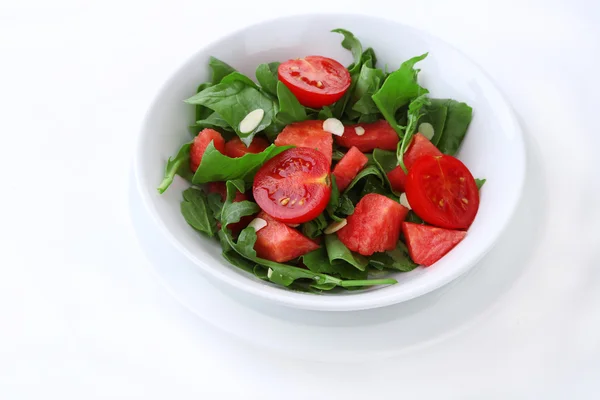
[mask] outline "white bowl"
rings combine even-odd
[[[376,308],[408,300],[439,288],[469,270],[493,245],[510,219],[520,197],[525,173],[525,154],[522,133],[509,106],[487,76],[471,61],[458,51],[442,41],[422,32],[395,22],[373,17],[350,15],[303,15],[274,20],[249,27],[214,42],[194,55],[168,81],[157,96],[146,116],[136,149],[135,174],[142,199],[167,239],[210,277],[227,283],[238,289],[284,305],[313,310],[343,311]],[[469,168],[475,177],[488,179],[481,193],[481,202],[477,217],[462,242],[433,266],[391,275],[398,280],[398,284],[359,291],[317,295],[295,292],[260,280],[226,262],[221,256],[221,248],[218,243],[204,238],[187,225],[180,213],[181,192],[187,188],[187,183],[178,177],[164,195],[159,195],[156,189],[162,178],[166,160],[176,152],[182,144],[189,141],[188,125],[193,122],[193,108],[182,101],[193,95],[198,84],[209,79],[208,59],[211,55],[223,60],[252,78],[257,65],[263,62],[282,61],[304,55],[319,54],[334,58],[345,64],[351,63],[351,55],[341,47],[341,35],[329,32],[335,28],[347,28],[360,39],[364,48],[374,47],[380,65],[388,65],[391,70],[410,57],[429,51],[429,56],[419,64],[421,83],[429,89],[432,97],[451,98],[466,102],[474,108],[474,117],[458,156]]]

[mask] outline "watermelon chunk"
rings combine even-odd
[[[195,172],[198,168],[201,162],[202,157],[206,149],[212,140],[214,143],[214,147],[224,155],[225,149],[225,141],[219,132],[209,128],[205,128],[195,138],[190,148],[190,168]]]
[[[325,155],[330,164],[332,159],[332,151],[333,141],[332,134],[323,130],[323,121],[317,120],[310,120],[287,125],[277,137],[273,143],[277,146],[281,146],[292,145],[298,147],[308,147],[319,151]]]
[[[238,158],[243,156],[249,153],[254,153],[252,154],[260,153],[266,149],[270,144],[263,138],[259,137],[255,137],[249,147],[244,144],[238,136],[229,141],[225,145],[225,155],[232,158]]]
[[[418,158],[425,155],[438,156],[443,154],[421,133],[417,133],[414,137],[408,149],[404,155],[404,162],[407,169],[411,167]],[[404,192],[405,188],[406,176],[402,167],[398,166],[391,171],[387,173],[388,180],[389,180],[393,190],[399,192]]]
[[[368,158],[355,147],[353,146],[342,158],[336,165],[333,170],[333,174],[336,179],[336,183],[340,192],[344,191],[354,178],[364,167],[368,163]]]
[[[336,143],[343,147],[350,148],[354,146],[363,152],[370,152],[377,148],[385,150],[395,150],[399,141],[398,135],[386,120],[381,120],[373,123],[368,123],[346,126],[343,135],[335,137]],[[362,127],[364,130],[364,134],[358,135],[355,129],[357,127]]]
[[[254,248],[256,250],[258,257],[277,262],[286,262],[319,248],[318,244],[287,225],[276,220],[263,211],[259,213],[258,218],[262,218],[267,222],[267,226],[261,229],[257,233],[257,239]]]
[[[364,196],[356,205],[354,213],[347,218],[347,225],[337,232],[338,237],[346,247],[351,250],[363,255],[368,256],[376,252],[381,252],[395,249],[400,233],[401,225],[405,218],[409,210],[405,207],[393,200],[385,196],[372,193]]]
[[[466,237],[467,231],[452,230],[419,224],[404,222],[402,225],[402,230],[405,237],[410,256],[415,263],[425,266],[431,266],[445,255],[461,241]]]

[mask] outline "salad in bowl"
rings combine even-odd
[[[220,242],[223,257],[231,264],[263,280],[298,291],[318,293],[338,288],[355,289],[398,283],[388,272],[407,272],[419,267],[432,267],[464,239],[478,212],[481,188],[486,179],[475,179],[467,166],[455,157],[467,133],[472,117],[472,107],[459,99],[433,98],[418,79],[418,63],[428,57],[426,53],[406,60],[395,70],[379,65],[374,48],[363,48],[361,41],[346,29],[334,29],[343,37],[342,46],[351,52],[354,61],[347,67],[326,55],[298,54],[298,58],[256,65],[255,80],[213,56],[208,61],[212,74],[211,80],[199,84],[195,95],[184,101],[195,109],[194,123],[189,127],[193,137],[168,160],[158,192],[165,193],[177,175],[189,182],[189,188],[182,192],[181,216],[199,235]]]

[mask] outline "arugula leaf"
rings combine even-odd
[[[369,260],[369,263],[377,268],[384,268],[397,270],[403,272],[408,272],[416,268],[418,265],[411,260],[405,244],[399,241],[395,249],[384,253],[374,253]]]
[[[330,263],[334,263],[336,259],[345,261],[361,271],[365,271],[369,262],[367,258],[361,255],[352,252],[341,242],[336,234],[325,235],[325,245]]]
[[[332,32],[339,33],[343,35],[342,45],[345,49],[350,50],[354,58],[354,63],[349,66],[348,69],[351,75],[359,71],[361,64],[361,57],[363,53],[362,49],[362,45],[358,39],[350,32],[346,30],[338,28],[331,31]]]
[[[434,130],[434,135],[431,140],[431,141],[436,147],[439,141],[442,136],[447,116],[448,108],[446,104],[446,100],[442,99],[430,99],[430,104],[423,107],[424,113],[421,119],[421,124],[426,122],[431,124]]]
[[[368,270],[361,271],[345,261],[339,260],[335,260],[334,262],[330,262],[326,249],[322,247],[320,248],[304,255],[302,257],[303,262],[311,272],[323,274],[328,274],[341,277],[347,279],[366,279],[368,275]]]
[[[446,104],[448,109],[443,133],[437,144],[438,149],[444,154],[453,155],[457,152],[466,134],[469,125],[472,119],[472,108],[465,103],[459,102],[455,100],[447,100]]]
[[[341,195],[339,205],[336,211],[338,213],[343,215],[348,216],[353,214],[355,209],[354,204],[348,195]]]
[[[429,104],[429,101],[425,94],[424,94],[411,101],[408,111],[408,124],[402,139],[398,144],[396,156],[397,156],[397,164],[399,164],[406,174],[408,171],[404,163],[403,156],[411,142],[414,134],[417,128],[417,124],[422,114],[421,109],[423,106]]]
[[[379,69],[370,67],[366,64],[363,64],[360,70],[360,73],[356,81],[353,94],[349,106],[353,110],[361,114],[379,114],[379,109],[372,99],[372,95],[378,91],[385,78],[383,71]]]
[[[160,194],[164,193],[173,181],[175,175],[177,174],[189,180],[192,174],[190,167],[190,149],[191,143],[185,143],[179,150],[175,157],[168,159],[165,169],[165,172],[163,180],[157,189]]]
[[[336,212],[339,207],[340,203],[340,195],[336,180],[334,175],[331,175],[331,187],[332,189],[329,201],[326,209],[330,217],[331,218],[336,221],[342,221],[342,218],[335,215]]]
[[[236,71],[235,69],[226,63],[216,58],[211,56],[209,60],[209,66],[212,71],[212,78],[211,80],[213,85],[220,83],[223,78],[231,73]]]
[[[333,118],[333,112],[329,106],[325,106],[319,111],[317,119],[318,118],[320,120],[325,120],[329,118]]]
[[[238,202],[234,202],[234,200],[238,191],[244,194],[245,190],[245,185],[244,181],[240,179],[228,180],[226,183],[226,200],[221,210],[220,220],[222,225],[225,226],[239,222],[242,217],[254,214],[259,212],[260,208],[256,203],[246,200]]]
[[[278,146],[272,145],[260,153],[253,154],[249,153],[239,158],[231,158],[224,155],[214,148],[214,143],[211,142],[204,153],[199,167],[193,177],[192,182],[195,184],[199,184],[218,181],[224,181],[236,179],[242,179],[248,182],[252,182],[255,173],[264,163],[278,154],[294,146]]]
[[[258,81],[264,90],[268,93],[274,96],[277,96],[278,70],[280,63],[278,62],[272,62],[267,64],[265,63],[259,65],[256,70],[255,74]]]
[[[427,53],[420,56],[414,57],[406,61],[395,71],[391,73],[383,83],[381,88],[371,97],[384,117],[402,138],[404,133],[402,127],[397,124],[395,117],[396,111],[412,99],[428,92],[428,90],[420,86],[417,81],[417,77],[419,70],[414,69],[414,65],[418,62],[426,58]]]
[[[299,102],[290,90],[280,81],[276,85],[277,97],[279,101],[279,111],[277,114],[277,120],[281,123],[287,125],[292,123],[306,120],[307,116],[305,108]]]
[[[482,186],[483,186],[486,181],[486,179],[482,179],[476,178],[475,180],[478,190],[480,190]]]
[[[200,130],[207,128],[229,131],[233,132],[233,128],[229,125],[230,124],[226,121],[215,112],[209,109],[211,112],[209,116],[205,119],[197,120],[195,124],[190,126],[190,129],[197,134]]]
[[[361,192],[360,197],[364,197],[366,194],[375,193],[380,194],[386,196],[390,196],[389,189],[385,188],[383,183],[379,178],[372,176],[366,177],[365,183]]]
[[[212,214],[212,212],[208,207],[206,195],[200,190],[193,188],[189,188],[183,192],[183,196],[184,200],[181,204],[181,212],[187,223],[195,229],[211,237],[213,237],[217,231],[216,221]]]
[[[321,214],[316,218],[303,224],[301,228],[303,234],[308,237],[312,239],[322,235],[324,229],[329,225],[323,214]]]
[[[218,193],[208,193],[207,196],[207,200],[208,206],[212,213],[215,219],[219,221],[221,220],[221,216],[222,210],[224,203],[221,198],[221,195]]]
[[[195,108],[195,119],[196,121],[205,119],[206,118],[212,113],[212,110],[202,105],[196,105]],[[198,93],[207,88],[213,85],[212,84],[211,82],[206,82],[199,85],[196,93]]]
[[[338,161],[342,159],[345,154],[341,151],[337,149],[334,149],[332,155],[332,160],[334,161]]]
[[[390,151],[383,150],[376,148],[373,152],[373,158],[375,163],[381,172],[390,190],[394,195],[398,196],[402,193],[395,192],[392,188],[391,184],[388,178],[387,173],[393,170],[397,165],[397,158],[395,153]]]
[[[357,183],[366,177],[370,176],[374,176],[378,178],[381,182],[385,181],[380,171],[377,167],[373,165],[369,165],[364,168],[360,171],[346,188],[344,193],[347,193],[354,188]]]
[[[249,84],[237,75],[232,74],[227,77],[235,80],[223,82],[205,89],[201,92],[184,101],[189,104],[201,104],[211,109],[219,114],[234,130],[246,146],[250,145],[255,134],[263,130],[272,123],[276,113],[277,106],[275,102],[260,91],[256,87]],[[265,113],[262,120],[255,129],[250,132],[240,132],[239,127],[240,123],[250,112],[260,108],[264,110]]]

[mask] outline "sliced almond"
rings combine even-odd
[[[299,226],[301,224],[286,224],[290,227],[295,228]]]
[[[330,224],[324,231],[325,234],[331,234],[336,232],[343,228],[343,227],[347,225],[347,219],[343,219],[340,221],[336,221]]]
[[[324,121],[323,126],[323,130],[324,130],[333,134],[337,136],[342,136],[344,132],[344,127],[342,123],[338,119],[334,118],[329,118]]]
[[[239,131],[244,134],[252,132],[259,125],[263,118],[265,113],[263,109],[255,109],[246,115],[239,125]]]
[[[400,196],[399,200],[400,204],[409,209],[410,210],[412,209],[407,199],[406,193],[402,193]]]
[[[256,230],[254,231],[257,232],[263,228],[267,226],[267,221],[261,218],[254,218],[248,225],[248,227],[252,227]]]
[[[359,126],[358,126],[354,128],[355,130],[356,135],[361,136],[365,134],[365,129],[363,127]]]
[[[268,268],[267,275],[268,278],[270,279],[273,273],[273,270],[270,268]]]
[[[419,124],[418,131],[429,140],[431,140],[435,134],[433,126],[429,123],[427,122],[426,122]]]

